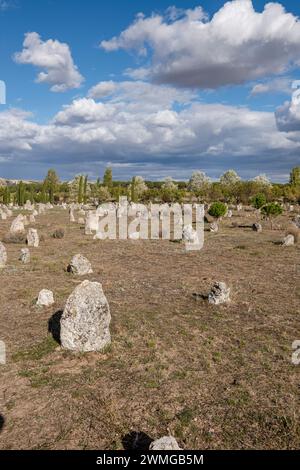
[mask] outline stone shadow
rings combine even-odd
[[[55,312],[48,321],[48,332],[52,334],[53,339],[59,344],[61,344],[60,335],[60,322],[63,312],[64,311],[60,310],[56,312]]]

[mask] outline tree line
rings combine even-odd
[[[256,197],[256,205],[261,198],[266,203],[279,200],[283,202],[300,203],[300,166],[291,169],[289,184],[271,183],[265,175],[260,175],[251,180],[243,181],[234,170],[228,170],[220,177],[219,181],[213,181],[202,171],[194,171],[189,181],[176,181],[171,177],[167,177],[162,181],[148,181],[139,176],[132,177],[131,181],[119,181],[113,179],[112,167],[108,167],[105,171],[103,178],[99,178],[95,181],[89,181],[88,175],[77,175],[71,182],[61,182],[55,170],[51,168],[42,182],[27,183],[20,181],[17,185],[0,187],[0,202],[7,204],[12,203],[21,206],[28,200],[34,203],[45,203],[76,202],[85,204],[89,202],[101,203],[111,201],[118,201],[120,196],[125,196],[133,202],[147,202],[151,201],[166,202],[183,202],[187,201],[208,202],[218,201],[226,203],[236,203],[250,204]]]

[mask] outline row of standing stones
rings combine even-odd
[[[76,287],[68,298],[60,320],[60,337],[61,347],[67,350],[78,352],[103,351],[111,342],[110,326],[111,318],[110,308],[102,287],[101,283],[85,280]],[[210,304],[219,305],[230,301],[230,289],[224,282],[216,282],[206,297]],[[85,276],[93,273],[90,261],[81,254],[77,254],[71,260],[67,270],[75,276]],[[150,450],[180,450],[175,438],[171,436],[164,436],[150,444]],[[86,213],[82,208],[78,222],[85,223],[85,233],[90,234],[96,229],[96,238],[102,237],[97,235],[97,214],[88,213],[85,219],[83,217]],[[48,307],[55,303],[53,292],[44,288],[39,293],[36,304],[40,307]],[[11,223],[10,234],[23,233],[28,222],[27,217],[20,214]],[[27,246],[35,248],[39,246],[39,236],[36,229],[30,228],[26,236]],[[190,242],[195,242],[195,234],[191,226],[184,227],[183,238]],[[6,267],[7,259],[7,253],[4,245],[0,241],[0,268]],[[29,248],[21,248],[20,261],[25,264],[30,263],[30,253]],[[49,205],[44,207],[40,205],[39,210],[34,210],[29,219],[30,223],[34,223],[36,216],[45,212]],[[282,241],[283,246],[288,246],[294,244],[294,238],[291,234]],[[217,233],[219,229],[218,225],[215,221],[209,227],[210,232]],[[251,228],[257,232],[262,232],[261,224],[255,223]],[[70,207],[70,221],[75,223],[74,207]],[[12,212],[7,209],[4,213],[6,217],[12,216]],[[296,226],[300,227],[299,219],[296,219]],[[230,218],[233,213],[229,213]]]

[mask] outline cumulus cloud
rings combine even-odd
[[[140,56],[152,61],[148,71],[153,81],[187,87],[214,88],[229,84],[239,84],[264,77],[283,73],[293,66],[300,64],[300,21],[292,14],[286,12],[283,6],[277,3],[267,3],[261,13],[255,11],[251,0],[236,0],[227,3],[209,20],[201,7],[185,10],[168,10],[166,15],[153,14],[149,17],[139,14],[134,22],[118,36],[102,41],[100,47],[109,52],[120,49],[137,51]],[[135,72],[145,74],[145,66]]]
[[[33,121],[33,116],[20,110],[11,110],[0,113],[0,158],[5,158],[12,164],[18,165],[20,160],[31,163],[30,167],[41,165],[69,168],[69,174],[84,170],[90,173],[101,165],[105,166],[109,162],[123,175],[129,176],[135,173],[151,178],[162,177],[168,174],[178,178],[186,177],[196,168],[201,168],[209,172],[209,168],[215,168],[219,175],[222,169],[234,167],[239,171],[244,166],[251,169],[250,176],[257,174],[257,167],[271,176],[276,175],[282,177],[282,167],[287,174],[297,156],[300,148],[300,143],[288,138],[287,132],[278,132],[273,113],[254,111],[247,108],[217,104],[205,104],[196,100],[192,92],[166,86],[160,87],[148,83],[126,82],[114,83],[114,91],[103,99],[98,101],[90,97],[77,99],[62,108],[47,125],[39,125]]]
[[[291,86],[292,84],[292,79],[284,77],[280,77],[282,78],[278,78],[270,80],[269,80],[259,83],[257,83],[252,87],[251,92],[251,96],[253,96],[270,93],[280,93],[291,94],[292,90]]]
[[[42,69],[35,80],[39,83],[47,83],[51,85],[51,91],[56,92],[63,92],[70,89],[79,88],[83,80],[83,78],[73,60],[69,46],[56,40],[50,39],[44,42],[38,33],[34,32],[30,32],[25,35],[25,39],[23,45],[23,50],[14,55],[15,61],[20,64],[30,64]]]

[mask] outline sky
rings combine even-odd
[[[300,83],[300,3],[286,0],[279,3],[247,0],[219,1],[142,0],[136,1],[112,0],[108,2],[92,0],[0,0],[0,80],[6,84],[6,104],[0,104],[0,177],[18,179],[42,179],[49,168],[55,168],[62,180],[67,180],[80,173],[88,174],[91,179],[101,178],[106,167],[111,165],[115,179],[129,179],[136,174],[155,181],[170,176],[178,180],[187,180],[193,171],[202,170],[215,180],[228,169],[235,169],[243,179],[250,179],[259,174],[266,174],[272,181],[287,182],[292,167],[300,164],[300,101],[297,96],[297,79]]]

